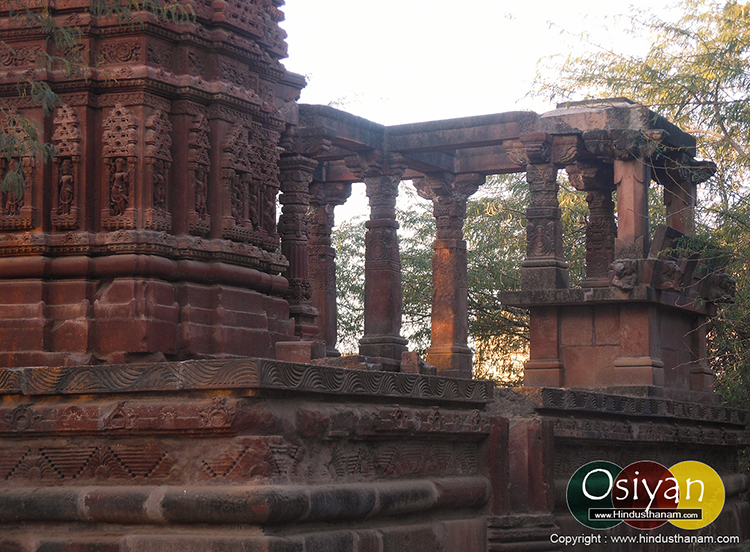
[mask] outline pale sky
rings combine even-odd
[[[667,0],[634,0],[622,3],[603,0],[522,0],[513,2],[504,0],[333,0],[287,0],[283,9],[287,20],[281,24],[288,33],[289,57],[284,63],[288,69],[307,76],[309,82],[300,102],[328,104],[386,125],[528,109],[542,112],[554,107],[540,98],[529,97],[539,58],[556,54],[565,56],[593,48],[590,42],[622,50],[645,49],[648,44],[647,39],[634,40],[628,37],[629,21],[616,16],[644,9],[666,11]]]

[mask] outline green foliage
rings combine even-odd
[[[363,335],[364,323],[364,313],[363,309],[364,297],[365,220],[362,215],[339,224],[334,230],[332,236],[332,245],[336,251],[336,283],[338,324],[337,322],[338,339],[337,348],[343,353],[355,353],[358,349],[358,340]]]
[[[683,244],[701,252],[708,261],[708,271],[722,267],[737,280],[738,297],[733,304],[721,306],[709,333],[709,359],[717,374],[717,388],[729,404],[750,407],[750,282],[748,277],[750,214],[748,187],[750,180],[750,4],[723,0],[687,0],[678,4],[682,14],[674,21],[665,21],[642,11],[620,26],[639,36],[648,36],[651,46],[645,55],[635,55],[598,48],[584,55],[544,59],[537,78],[539,93],[554,100],[565,101],[585,98],[626,96],[660,113],[697,137],[700,153],[718,164],[718,172],[703,188],[700,197],[697,234],[691,243]],[[660,201],[652,192],[651,197],[652,212],[664,217]]]

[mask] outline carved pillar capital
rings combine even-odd
[[[599,162],[583,162],[579,161],[565,167],[571,185],[580,191],[607,190],[615,189],[613,164],[609,163]]]

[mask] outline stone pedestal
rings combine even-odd
[[[0,547],[0,551],[40,552],[56,550],[203,552],[208,550],[343,551],[396,550],[485,552],[485,509],[492,496],[483,447],[492,427],[484,407],[492,398],[492,384],[421,376],[291,364],[264,359],[229,360],[90,367],[0,369]]]
[[[628,390],[632,393],[660,396],[712,403],[718,402],[718,397],[712,392],[710,371],[707,362],[703,328],[715,311],[712,305],[696,306],[686,297],[672,291],[658,290],[645,286],[637,286],[627,294],[616,288],[597,288],[531,292],[510,292],[503,296],[508,304],[529,308],[531,316],[530,357],[525,366],[524,385],[534,387],[547,386]]]

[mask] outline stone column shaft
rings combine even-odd
[[[664,183],[664,201],[666,209],[666,221],[667,225],[678,230],[684,234],[692,234],[695,228],[694,213],[696,204],[697,186],[690,179],[680,180],[667,179]]]
[[[400,364],[401,354],[407,350],[407,340],[401,337],[402,310],[401,267],[397,235],[398,226],[395,210],[398,187],[405,168],[399,159],[373,154],[368,156],[358,155],[356,159],[349,159],[347,165],[365,182],[370,208],[370,219],[366,222],[365,253],[365,292],[364,335],[360,341],[360,355],[391,360],[394,368]]]
[[[311,303],[318,311],[317,325],[319,330],[319,336],[326,342],[326,356],[341,356],[336,349],[337,335],[337,323],[335,250],[332,246],[331,234],[334,223],[334,206],[343,204],[351,193],[351,184],[315,182],[311,185],[310,209],[309,264],[309,276],[312,289]]]
[[[526,257],[521,266],[521,284],[523,290],[567,288],[569,283],[568,266],[563,253],[561,215],[557,195],[559,187],[557,181],[557,169],[553,163],[529,163],[527,167],[527,179],[530,189],[530,203],[527,209],[527,248]]]
[[[295,334],[304,340],[316,340],[319,332],[315,319],[319,312],[310,303],[311,287],[308,278],[308,228],[309,186],[312,180],[312,172],[319,165],[316,161],[300,155],[284,155],[280,161],[280,173],[282,213],[278,225],[281,236],[281,251],[290,263],[284,275],[290,283],[286,296],[290,306],[290,313],[295,320]]]
[[[468,315],[467,250],[462,231],[465,218],[467,197],[475,192],[484,179],[481,175],[469,174],[456,176],[448,174],[426,175],[424,180],[414,181],[421,196],[431,200],[436,221],[436,238],[433,243],[432,274],[433,287],[431,321],[431,345],[427,352],[427,361],[438,369],[439,376],[472,378],[472,354],[468,344]]]
[[[651,178],[651,170],[641,157],[627,160],[615,159],[614,164],[614,176],[617,189],[617,196],[618,230],[615,245],[615,259],[642,259],[646,257],[649,247],[648,190]]]
[[[589,209],[588,222],[586,228],[586,278],[582,283],[582,287],[605,287],[609,285],[609,277],[610,267],[614,259],[614,246],[617,229],[614,213],[614,203],[612,199],[612,192],[614,188],[614,178],[612,165],[604,163],[577,162],[570,166],[566,167],[570,183],[578,190],[588,192],[586,198]]]

